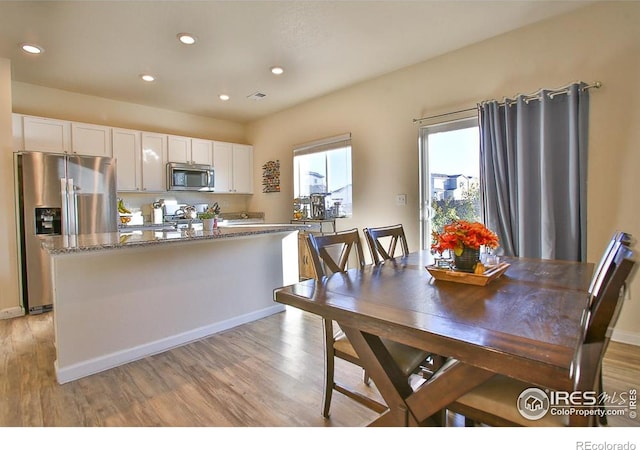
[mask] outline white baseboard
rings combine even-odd
[[[0,320],[13,318],[23,316],[25,315],[25,310],[21,307],[18,306],[14,307],[8,308],[1,310],[0,311]]]
[[[614,329],[611,338],[612,341],[623,343],[640,346],[640,333],[623,331],[617,330]]]
[[[63,384],[90,375],[110,369],[145,357],[160,353],[185,344],[198,340],[216,333],[284,311],[284,305],[279,304],[213,324],[146,344],[121,351],[59,369],[56,360],[55,367],[58,384]]]

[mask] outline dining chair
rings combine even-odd
[[[610,339],[610,331],[617,321],[622,304],[624,285],[629,280],[636,261],[632,260],[632,251],[618,241],[612,262],[609,266],[609,276],[590,308],[586,306],[582,324],[582,333],[577,346],[571,366],[571,375],[573,382],[573,390],[577,392],[594,391],[602,366],[602,361]],[[568,426],[569,416],[548,414],[538,420],[530,420],[522,416],[517,408],[517,400],[521,393],[532,386],[528,383],[501,375],[496,375],[484,383],[468,392],[447,407],[448,410],[465,416],[465,425],[481,423],[493,426]],[[591,416],[591,425],[596,425],[595,417]]]
[[[363,382],[369,386],[369,377],[353,347],[344,333],[330,320],[323,318],[325,365],[325,379],[322,412],[324,417],[329,418],[333,389],[379,413],[385,412],[387,406],[344,385],[335,381],[335,358],[339,358],[363,368]],[[321,281],[333,273],[348,271],[350,259],[355,262],[352,268],[364,268],[364,256],[359,234],[357,228],[332,234],[320,235],[309,234],[307,237],[317,281]],[[388,340],[382,340],[396,363],[408,379],[411,374],[418,369],[428,355],[426,352]]]
[[[596,290],[600,288],[604,281],[603,276],[606,271],[607,266],[611,261],[615,244],[619,242],[625,245],[630,246],[632,238],[631,234],[624,232],[615,232],[595,269],[587,292],[592,296]]]
[[[611,265],[619,245],[621,244],[629,246],[633,237],[628,233],[620,231],[616,231],[610,241],[601,257],[599,262],[595,269],[588,289],[589,299],[589,309],[597,297],[600,291],[607,281],[607,277],[611,275]],[[600,371],[598,390],[599,394],[603,392],[603,378],[602,371]],[[603,425],[607,425],[607,418],[606,414],[599,415],[599,422]],[[602,400],[600,406],[604,411],[604,404],[603,397],[598,397]]]
[[[371,254],[372,260],[374,264],[379,264],[383,261],[396,257],[396,250],[399,249],[403,257],[409,254],[409,252],[403,225],[396,225],[372,228],[364,228],[363,231]],[[387,245],[384,245],[385,240]]]
[[[378,227],[369,227],[362,229],[366,239],[373,263],[377,265],[385,261],[390,260],[398,256],[407,256],[409,251],[403,224]],[[436,370],[442,366],[447,358],[433,354],[428,354],[421,369],[423,378],[427,378],[434,374]]]

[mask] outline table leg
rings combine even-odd
[[[414,392],[408,384],[407,379],[398,367],[379,337],[339,323],[340,328],[344,331],[366,369],[375,383],[389,409],[370,425],[377,426],[413,426],[427,423],[430,417],[441,413],[451,403],[465,393],[489,379],[495,373],[454,360],[448,361],[437,374],[422,385]]]
[[[339,322],[340,327],[346,335],[364,366],[375,383],[389,409],[378,420],[373,422],[373,426],[405,426],[409,424],[417,424],[415,418],[411,416],[410,411],[405,402],[406,398],[413,393],[403,373],[398,367],[379,337],[349,327]]]

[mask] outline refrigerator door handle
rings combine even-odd
[[[70,235],[70,230],[68,201],[67,188],[67,178],[61,178],[60,181],[61,188],[60,192],[61,196],[61,228],[62,235]]]
[[[72,178],[67,178],[67,195],[69,206],[69,215],[70,233],[68,234],[74,235],[78,235],[77,206],[77,199],[75,191],[75,187]]]
[[[77,216],[76,217],[77,209],[77,202],[75,192],[75,188],[73,184],[73,179],[65,178],[60,178],[61,186],[61,199],[62,197],[61,207],[62,235],[76,235],[78,231]]]

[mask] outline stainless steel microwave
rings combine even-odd
[[[171,191],[205,191],[214,192],[214,169],[212,166],[204,165],[177,163],[167,163],[167,189]]]

